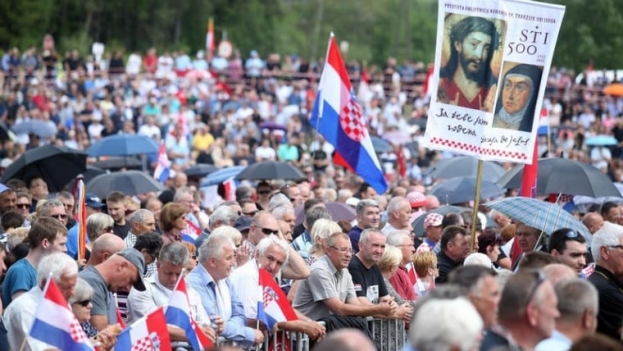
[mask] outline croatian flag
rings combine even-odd
[[[171,165],[167,155],[165,146],[163,141],[162,143],[161,141],[157,157],[157,162],[154,173],[154,178],[160,182],[160,183],[164,184],[169,177],[170,171],[171,171],[170,166]]]
[[[130,350],[135,351],[166,350],[171,350],[170,338],[168,333],[166,321],[162,306],[146,316],[138,320],[120,333],[117,337],[117,342],[114,348],[115,351],[126,351]]]
[[[269,332],[273,330],[274,325],[281,322],[296,320],[297,316],[294,310],[288,301],[286,296],[283,292],[270,273],[261,267],[259,270],[259,293],[257,311],[257,319],[264,322],[268,328]]]
[[[384,193],[387,189],[387,184],[380,164],[375,153],[360,106],[357,102],[351,83],[333,34],[331,34],[326,61],[322,73],[315,102],[312,112],[310,122],[313,128],[317,130],[336,150],[336,158],[345,162],[349,169],[360,176],[380,194]]]
[[[86,259],[87,230],[86,229],[87,216],[86,209],[86,191],[84,183],[82,179],[78,179],[78,199],[77,204],[78,208],[76,221],[78,225],[78,259]]]
[[[212,342],[195,322],[191,315],[187,289],[184,277],[182,276],[179,281],[170,298],[168,306],[165,313],[166,321],[169,325],[175,326],[183,330],[194,350],[200,350],[204,348],[209,348],[213,346]]]
[[[94,350],[80,324],[74,315],[53,279],[49,278],[43,292],[43,298],[35,313],[34,321],[29,333],[29,336],[33,338],[62,350],[79,351]]]
[[[236,197],[235,192],[236,194],[236,186],[235,182],[234,177],[232,177],[223,182],[224,191],[225,195],[225,201],[235,201]]]

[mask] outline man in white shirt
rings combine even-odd
[[[257,310],[259,291],[259,267],[263,268],[270,273],[273,277],[277,276],[281,269],[288,259],[289,246],[287,242],[274,235],[270,235],[261,240],[257,246],[255,252],[255,258],[249,261],[235,270],[230,277],[230,280],[239,294],[239,297],[244,306],[244,311],[247,321],[257,321]],[[289,322],[283,322],[276,324],[280,329],[305,333],[309,335],[311,339],[316,339],[325,335],[325,327],[312,320],[297,312],[298,320]]]
[[[128,323],[131,323],[141,318],[161,306],[168,304],[171,295],[183,271],[188,265],[190,257],[188,250],[184,244],[177,242],[166,244],[161,250],[157,262],[157,274],[144,279],[146,290],[141,292],[133,288],[128,297]],[[187,286],[191,315],[195,322],[201,327],[208,337],[214,341],[216,337],[215,330],[210,327],[211,322],[205,310],[202,306],[199,294],[192,287]],[[186,342],[187,340],[185,333],[182,329],[172,326],[168,326],[168,331],[173,342]],[[223,326],[222,320],[215,320],[214,322],[220,330]]]

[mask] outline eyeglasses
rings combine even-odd
[[[55,218],[60,219],[67,219],[68,217],[68,215],[66,214],[57,214],[55,215],[51,215],[49,216]]]
[[[352,248],[339,248],[334,246],[330,246],[330,248],[331,248],[338,251],[343,254],[352,254],[353,252]]]
[[[260,227],[256,227],[260,229],[261,229],[262,233],[266,235],[277,235],[279,231],[280,230],[275,230],[267,228]]]
[[[531,272],[536,275],[536,282],[534,286],[530,291],[526,304],[526,305],[530,303],[534,297],[540,285],[544,283],[547,277],[546,277],[545,273],[541,270],[536,270]]]
[[[623,245],[611,245],[607,247],[612,248],[622,249],[623,251]]]
[[[77,304],[81,306],[86,307],[90,304],[92,300],[90,299],[86,299],[88,300],[84,300],[75,302],[75,304]]]
[[[246,216],[252,217],[256,215],[259,211],[255,210],[257,211],[245,212],[241,213]]]
[[[31,207],[31,205],[29,204],[16,204],[16,207],[22,209],[27,209]]]

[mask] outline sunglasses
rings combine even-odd
[[[546,277],[545,273],[541,270],[536,270],[531,272],[534,273],[536,277],[536,281],[533,287],[528,295],[528,299],[527,300],[526,305],[530,303],[534,297],[538,289],[545,281],[547,277]]]
[[[260,229],[261,229],[262,233],[266,235],[277,235],[279,231],[280,230],[275,230],[267,228],[260,227],[256,227]]]
[[[579,234],[572,230],[568,231],[565,235],[565,237],[568,239],[573,239],[578,237],[579,235]]]
[[[75,304],[77,304],[81,306],[86,307],[90,304],[92,300],[90,299],[86,299],[88,300],[84,300],[75,302]]]
[[[253,211],[249,212],[243,212],[242,214],[246,216],[252,217],[256,215],[259,212],[257,211]]]
[[[31,207],[31,205],[29,204],[16,204],[16,207],[22,209],[26,209]]]
[[[270,190],[260,190],[256,193],[264,195],[266,194],[269,194],[270,192]]]
[[[51,215],[51,217],[59,219],[67,219],[68,217],[68,215],[66,214],[59,214],[55,215]]]

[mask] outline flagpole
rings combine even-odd
[[[471,232],[470,247],[470,251],[474,250],[475,245],[478,217],[478,213],[480,202],[481,185],[482,181],[483,171],[483,161],[479,159],[478,162],[477,168],[476,183],[474,199],[474,204],[472,220]]]
[[[256,314],[256,329],[259,330],[260,330],[259,312],[259,309]],[[258,267],[258,283],[261,287],[260,277],[260,274],[261,264],[258,263],[257,265]]]

